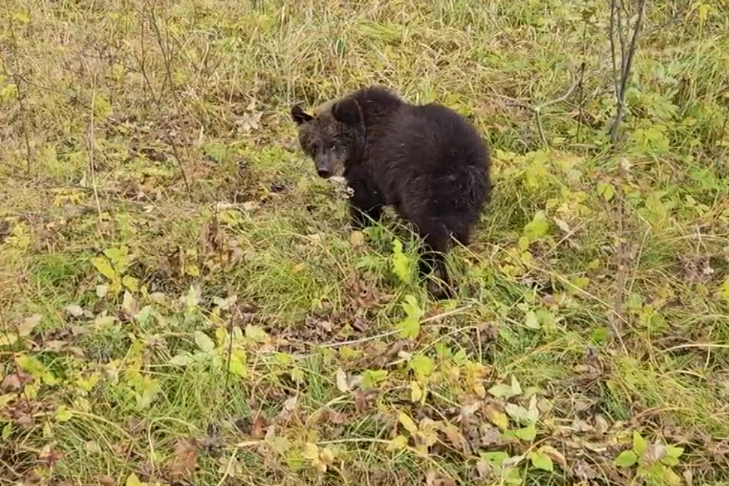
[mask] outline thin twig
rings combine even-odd
[[[176,110],[179,114],[179,102],[175,88],[172,82],[171,65],[171,58],[168,47],[163,39],[158,25],[153,6],[146,2],[144,7],[140,12],[142,26],[145,21],[145,10],[148,9],[150,13],[150,23],[154,32],[163,57],[166,72],[163,83],[157,96],[154,96],[154,90],[148,75],[144,66],[144,45],[142,48],[142,58],[140,62],[143,80],[151,93],[159,112],[162,112],[162,98],[165,86],[169,81]],[[174,158],[177,164],[187,191],[190,192],[191,188],[178,147],[171,135],[169,130],[165,128],[164,132],[166,140],[172,149]],[[184,130],[180,129],[180,133],[186,138]],[[190,155],[186,152],[188,159]]]
[[[564,102],[570,97],[576,88],[582,84],[583,79],[580,77],[574,82],[562,96],[545,102],[535,106],[505,95],[496,92],[492,89],[493,94],[513,105],[530,111],[534,114],[537,122],[537,126],[541,140],[544,146],[549,146],[543,126],[541,116],[542,110],[553,105]]]
[[[549,146],[542,123],[541,113],[544,108],[566,101],[581,83],[581,79],[579,77],[563,95],[555,99],[547,101],[533,108],[536,117],[539,134],[543,144],[546,148]]]
[[[615,118],[610,129],[610,139],[613,151],[617,151],[619,128],[622,120],[625,107],[625,96],[631,72],[632,62],[637,46],[637,40],[641,30],[646,7],[646,0],[639,0],[638,5],[639,10],[637,19],[634,25],[630,46],[626,49],[623,29],[622,14],[625,7],[622,1],[611,0],[610,7],[609,38],[612,57],[613,75],[617,105]],[[616,183],[616,224],[617,240],[615,257],[617,272],[615,281],[616,289],[614,301],[614,317],[611,321],[613,334],[620,340],[622,332],[622,323],[627,322],[624,313],[624,299],[627,267],[630,259],[629,239],[625,233],[625,200],[623,190],[623,183],[627,176],[627,169],[622,157],[618,164],[618,171]],[[615,37],[616,33],[620,42],[620,71],[617,66]]]
[[[96,98],[96,76],[94,75],[93,80],[89,124],[87,129],[86,140],[89,168],[94,197],[99,225],[98,230],[100,239],[104,240],[102,229],[103,220],[101,207],[99,198],[95,167],[95,114],[94,114]]]
[[[611,143],[615,146],[618,136],[619,127],[624,113],[627,84],[630,77],[633,59],[637,46],[637,41],[643,22],[646,6],[646,0],[639,0],[638,9],[639,7],[638,17],[633,28],[633,33],[629,47],[626,53],[623,47],[624,42],[623,35],[620,23],[618,27],[621,44],[621,68],[619,81],[616,87],[617,106],[616,115],[610,130],[610,137]],[[612,52],[615,52],[613,36],[611,37]],[[618,13],[618,20],[620,21],[620,8],[616,6]],[[611,5],[615,5],[616,0],[612,0]],[[613,30],[613,26],[611,22],[611,30]],[[611,21],[613,17],[611,12]],[[615,60],[612,64],[615,65]]]

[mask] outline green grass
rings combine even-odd
[[[631,77],[619,151],[613,152],[607,134],[615,109],[608,31],[608,2],[500,0],[354,2],[189,0],[179,2],[10,0],[0,10],[0,319],[0,484],[392,485],[513,484],[535,485],[728,484],[729,378],[729,115],[729,9],[726,2],[650,2]],[[457,300],[432,302],[414,277],[414,241],[393,217],[361,234],[349,233],[342,187],[320,180],[298,148],[288,111],[293,102],[313,106],[368,83],[384,83],[414,102],[440,101],[469,116],[492,146],[495,191],[470,248],[456,248],[448,260],[460,285]]]

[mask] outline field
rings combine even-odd
[[[729,485],[729,6],[726,1],[648,2],[625,91],[625,111],[614,139],[609,134],[617,110],[616,85],[638,16],[637,0],[615,9],[611,55],[611,3],[576,0],[299,1],[189,0],[7,0],[0,13],[0,485],[430,485]],[[411,102],[441,101],[473,120],[492,150],[495,191],[470,248],[457,247],[447,260],[459,285],[457,299],[433,302],[416,277],[414,239],[393,216],[363,233],[348,230],[343,186],[320,179],[299,149],[288,109],[296,102],[309,108],[371,82],[390,86]]]

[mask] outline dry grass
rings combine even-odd
[[[528,1],[349,2],[85,0],[70,1],[10,0],[0,8],[0,271],[0,430],[0,484],[294,484],[378,485],[525,484],[529,485],[726,484],[729,458],[729,350],[729,171],[727,167],[729,12],[725,2],[650,2],[629,91],[620,151],[612,153],[607,132],[615,111],[607,7],[574,0]],[[445,103],[473,119],[493,149],[496,192],[473,245],[449,258],[462,287],[457,301],[429,303],[420,284],[398,279],[396,268],[414,257],[408,246],[393,261],[394,220],[363,235],[348,233],[341,189],[317,179],[296,145],[287,109],[293,102],[314,105],[371,82],[391,86],[411,101]],[[616,465],[630,461],[630,449],[638,452],[641,468]]]

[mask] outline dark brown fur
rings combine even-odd
[[[298,126],[298,138],[302,150],[314,160],[319,176],[326,178],[341,172],[354,193],[350,201],[350,213],[353,225],[360,228],[368,224],[369,219],[378,220],[385,205],[393,205],[400,216],[414,225],[425,244],[425,251],[420,261],[421,275],[431,269],[447,286],[448,276],[444,259],[451,235],[463,245],[469,245],[471,229],[478,221],[480,211],[488,200],[491,189],[489,152],[478,133],[465,119],[450,109],[437,104],[415,105],[407,103],[388,90],[378,87],[369,87],[357,91],[330,104],[313,117],[297,106],[292,107],[291,116]],[[437,298],[452,296],[451,290],[431,281],[427,289]]]

